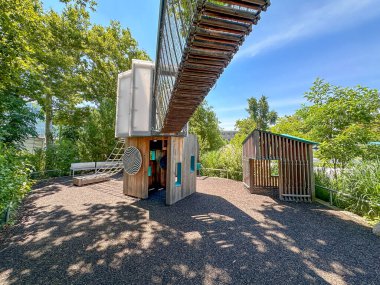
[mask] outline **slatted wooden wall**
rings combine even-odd
[[[261,189],[265,189],[278,188],[278,176],[271,176],[271,160],[259,160],[249,159],[250,165],[249,164],[250,173],[250,183],[251,187],[250,189],[251,193],[254,193],[261,190]]]
[[[314,186],[312,145],[307,143],[268,132],[256,130],[245,140],[243,147],[243,181],[253,194],[259,188],[268,188],[278,187],[280,199],[290,201],[311,201],[314,196]],[[277,179],[270,176],[270,160],[279,160],[279,175]]]

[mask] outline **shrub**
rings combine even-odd
[[[78,156],[78,149],[75,142],[67,139],[62,139],[57,141],[52,145],[45,149],[36,149],[34,154],[29,154],[28,159],[33,167],[33,170],[38,173],[32,178],[40,178],[52,176],[57,176],[66,175],[70,173],[70,167],[71,163],[79,161]]]
[[[348,210],[358,214],[375,220],[380,219],[380,207],[376,205],[380,205],[380,160],[376,160],[372,161],[365,161],[352,164],[338,175],[336,179],[331,178],[324,173],[320,172],[315,173],[316,189],[316,197],[329,202],[329,192],[318,186],[318,185],[339,191],[340,194],[333,194],[333,203],[337,206]],[[347,194],[355,198],[349,198],[343,194]]]
[[[14,209],[28,192],[30,189],[31,184],[28,178],[31,171],[30,168],[21,152],[12,147],[8,147],[3,144],[0,144],[0,215],[2,215],[0,223],[2,223],[6,214],[8,208]]]
[[[242,163],[241,159],[242,153],[242,149],[233,145],[227,145],[216,151],[207,152],[201,155],[200,161],[202,165],[202,168],[206,168],[221,169],[228,170],[228,178],[241,181],[242,179]],[[203,170],[202,173],[204,175],[224,177],[227,177],[226,172],[217,171],[209,170]]]

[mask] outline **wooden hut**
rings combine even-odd
[[[261,193],[271,189],[278,189],[278,195],[281,200],[292,201],[313,201],[315,192],[313,169],[313,154],[312,147],[317,143],[300,138],[283,134],[275,134],[270,132],[259,130],[255,130],[243,141],[243,181],[245,186],[249,189],[251,193]]]
[[[140,198],[148,198],[149,192],[153,190],[164,190],[166,193],[166,204],[171,205],[180,200],[190,195],[196,191],[196,166],[198,154],[198,145],[196,135],[189,135],[185,137],[164,136],[140,137],[129,137],[126,141],[126,147],[136,147],[141,154],[141,166],[137,172],[131,175],[124,172],[123,192],[127,195]]]

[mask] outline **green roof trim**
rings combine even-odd
[[[286,134],[281,134],[282,137],[284,137],[294,140],[299,141],[304,143],[316,145],[319,144],[319,143],[312,141],[301,138],[294,136],[293,136]]]
[[[270,134],[277,136],[283,137],[289,139],[298,141],[304,143],[314,145],[318,145],[319,143],[294,136],[287,134],[280,134],[274,133],[267,131],[260,130],[258,129],[254,129],[244,140],[242,143],[244,145],[249,138],[256,132],[258,132]]]
[[[375,145],[380,146],[380,142],[378,141],[371,141],[373,142],[368,142],[368,145]]]

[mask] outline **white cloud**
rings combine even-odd
[[[317,9],[308,10],[303,13],[297,13],[290,15],[292,21],[289,26],[280,26],[279,30],[265,38],[257,42],[242,48],[236,55],[235,58],[252,57],[263,51],[273,48],[277,48],[291,42],[304,37],[340,30],[356,24],[361,21],[366,20],[380,13],[380,6],[378,0],[335,0]],[[276,5],[274,2],[272,5]]]

